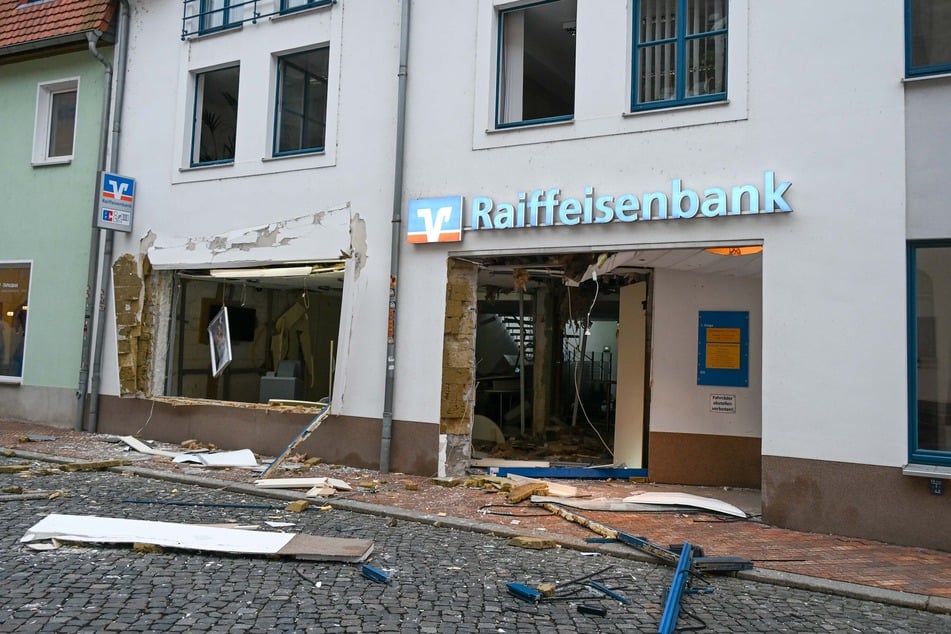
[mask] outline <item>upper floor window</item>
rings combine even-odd
[[[333,0],[280,0],[280,9],[281,13],[286,13],[303,9],[331,4],[332,4]]]
[[[233,162],[235,155],[237,124],[239,76],[240,69],[238,65],[202,73],[196,75],[194,111],[193,112],[192,166]]]
[[[241,6],[242,0],[200,0],[199,9],[199,32],[204,33],[224,29],[238,23],[237,14]]]
[[[575,104],[575,73],[576,59],[575,30],[578,0],[545,0],[500,12],[498,38],[499,44],[497,78],[496,128],[547,122],[569,120],[573,117]]]
[[[951,3],[946,0],[906,0],[906,75],[917,76],[951,72]]]
[[[951,465],[951,384],[946,379],[951,373],[951,241],[913,242],[909,247],[909,286],[908,327],[909,331],[908,354],[910,372],[909,461],[917,464]]]
[[[634,45],[632,110],[652,109],[721,100],[726,98],[728,11],[728,0],[639,0],[635,2],[634,21]]]
[[[274,155],[283,155],[322,150],[325,144],[329,54],[328,47],[283,56],[278,59],[278,79],[275,128]]]
[[[62,163],[72,160],[74,149],[79,79],[70,79],[47,83],[38,85],[36,123],[35,121],[33,164]]]

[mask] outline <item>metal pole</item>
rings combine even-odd
[[[93,359],[92,383],[90,388],[89,431],[95,433],[98,427],[98,410],[100,391],[105,311],[111,274],[110,265],[113,251],[114,231],[106,231],[103,249],[100,284],[100,299],[97,317],[95,345],[96,349]],[[119,70],[116,74],[116,96],[113,111],[113,122],[110,164],[110,168],[113,172],[117,171],[119,160],[119,138],[121,130],[121,114],[124,95],[124,79],[128,37],[130,8],[127,0],[121,0],[119,34],[115,61],[119,66]],[[90,41],[90,48],[96,56],[94,43]],[[110,68],[105,60],[99,56],[101,62]]]
[[[384,474],[389,472],[393,416],[393,404],[395,385],[396,347],[395,337],[397,297],[397,286],[399,271],[399,258],[402,239],[402,223],[401,212],[402,206],[405,134],[406,92],[410,18],[410,0],[402,0],[398,80],[396,145],[395,152],[394,187],[391,233],[391,253],[387,343],[385,364],[386,369],[382,418],[380,463],[379,470]]]
[[[526,420],[525,411],[525,338],[524,315],[524,291],[519,290],[519,383],[520,395],[520,415],[521,433],[524,437]]]

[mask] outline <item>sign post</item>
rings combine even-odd
[[[101,176],[99,191],[99,200],[97,208],[96,228],[131,232],[133,216],[135,193],[135,180],[129,177],[104,172]]]

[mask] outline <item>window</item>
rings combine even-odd
[[[198,74],[196,78],[195,105],[194,109],[192,166],[226,163],[233,162],[235,155],[238,103],[239,67],[235,66]]]
[[[951,72],[951,3],[946,0],[906,0],[906,75],[914,76]]]
[[[278,78],[274,148],[274,155],[283,155],[323,150],[325,144],[329,53],[328,47],[283,56],[278,59]]]
[[[308,8],[327,5],[332,3],[332,0],[280,0],[280,9],[281,13],[286,13]]]
[[[37,108],[34,141],[33,164],[39,164],[69,162],[72,158],[74,149],[79,79],[70,79],[47,83],[38,85]]]
[[[18,382],[22,376],[24,352],[26,340],[28,303],[31,267],[30,263],[0,263],[0,382]]]
[[[537,123],[569,120],[573,117],[575,102],[575,76],[576,54],[575,37],[577,6],[577,0],[547,0],[524,6],[505,10],[500,12],[498,38],[499,44],[497,78],[496,127],[500,128]]]
[[[909,462],[924,464],[951,465],[951,241],[912,243],[909,248],[909,399],[910,407],[909,426],[910,450]]]
[[[640,0],[635,3],[634,20],[634,44],[632,110],[652,109],[722,100],[726,99],[727,15],[728,0]]]
[[[242,0],[200,0],[199,29],[199,33],[206,33],[224,29],[234,25],[239,22],[236,15],[240,9]]]

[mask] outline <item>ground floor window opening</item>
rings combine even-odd
[[[589,268],[597,262],[595,255],[583,254],[478,259],[478,282],[476,293],[475,379],[476,383],[472,437],[474,457],[547,461],[553,466],[614,465],[619,358],[626,353],[618,348],[622,288],[638,284],[646,286],[650,270],[627,266],[591,279]],[[641,311],[647,311],[647,300],[636,303]]]
[[[254,403],[285,402],[316,402],[328,400],[332,393],[343,287],[344,262],[318,262],[247,269],[190,270],[177,272],[169,332],[169,347],[165,391],[167,396]],[[222,307],[227,307],[229,363],[215,377],[209,326],[221,313]],[[219,355],[224,351],[219,340]]]

